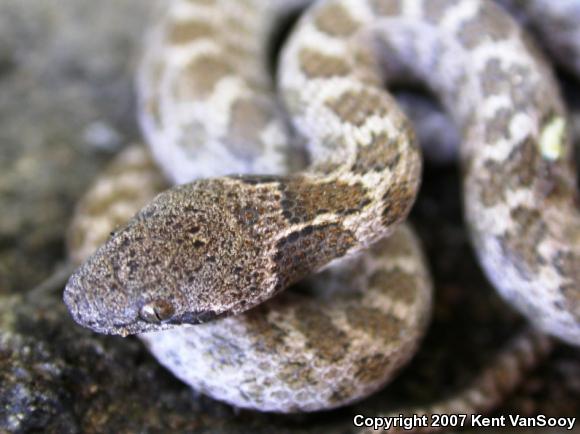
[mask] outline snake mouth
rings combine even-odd
[[[181,315],[174,317],[167,321],[151,322],[138,318],[133,321],[109,323],[101,324],[97,322],[82,324],[96,332],[113,335],[119,335],[125,337],[131,335],[137,335],[143,333],[162,331],[171,329],[185,325],[197,325],[220,318],[222,315],[212,311],[206,312],[186,312]]]
[[[152,324],[140,319],[136,319],[132,321],[113,322],[94,320],[88,320],[85,318],[78,318],[73,313],[73,319],[79,324],[97,333],[111,335],[116,335],[124,337],[150,332],[165,330],[178,326],[178,324],[165,323],[163,324]]]

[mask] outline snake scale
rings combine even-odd
[[[139,334],[154,355],[184,381],[203,392],[237,406],[277,412],[313,411],[349,404],[381,388],[413,354],[428,324],[432,286],[418,242],[405,221],[419,186],[421,160],[411,125],[384,87],[402,80],[422,83],[436,95],[460,129],[465,215],[480,262],[497,289],[539,328],[570,343],[580,344],[580,232],[575,173],[565,111],[549,64],[520,26],[494,3],[478,0],[324,0],[314,4],[301,16],[282,49],[277,72],[281,104],[277,98],[269,66],[273,35],[282,20],[309,1],[173,0],[148,42],[138,79],[143,130],[157,162],[176,186],[150,199],[165,183],[143,148],[128,148],[81,201],[71,232],[71,254],[81,266],[69,280],[63,297],[75,321],[102,334]],[[549,345],[544,335],[530,329],[522,340],[507,348],[465,393],[435,408],[472,412],[491,408]],[[281,291],[322,268],[300,291]],[[93,254],[94,250],[117,225],[123,225]],[[288,174],[307,161],[306,169]]]

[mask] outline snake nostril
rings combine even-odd
[[[145,321],[151,323],[158,324],[168,320],[172,318],[175,312],[175,310],[172,304],[164,300],[156,300],[143,305],[140,311],[140,317]]]

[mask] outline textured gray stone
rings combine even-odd
[[[114,150],[127,141],[137,138],[134,117],[131,74],[137,39],[150,11],[146,4],[137,0],[105,1],[96,4],[89,1],[62,0],[46,2],[30,0],[1,0],[0,7],[0,189],[2,216],[0,220],[0,292],[18,291],[40,281],[63,255],[62,236],[76,199]]]

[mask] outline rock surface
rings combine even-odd
[[[121,144],[136,137],[132,103],[132,60],[136,52],[135,37],[147,21],[148,9],[135,0],[105,1],[98,6],[88,1],[63,0],[56,2],[37,2],[33,0],[1,0],[0,5],[0,78],[2,90],[0,95],[0,196],[2,215],[0,222],[0,292],[18,292],[39,282],[64,255],[62,237],[76,200],[104,162]]]
[[[0,432],[97,433],[167,432],[218,433],[272,432],[289,433],[347,433],[353,431],[352,416],[358,413],[372,415],[410,403],[427,403],[467,382],[482,362],[481,354],[491,355],[500,342],[508,337],[520,320],[496,296],[480,274],[462,226],[457,171],[452,165],[428,169],[413,217],[427,248],[437,286],[437,302],[433,325],[419,354],[390,388],[354,406],[327,413],[289,417],[238,411],[192,392],[160,367],[136,339],[98,336],[72,323],[58,293],[29,293],[64,260],[64,235],[76,201],[105,162],[123,145],[139,139],[134,117],[132,75],[140,39],[155,5],[139,0],[61,0],[52,3],[29,0],[1,0],[0,11],[0,215]],[[580,415],[580,351],[561,345],[554,354],[497,413],[544,414],[554,416]]]

